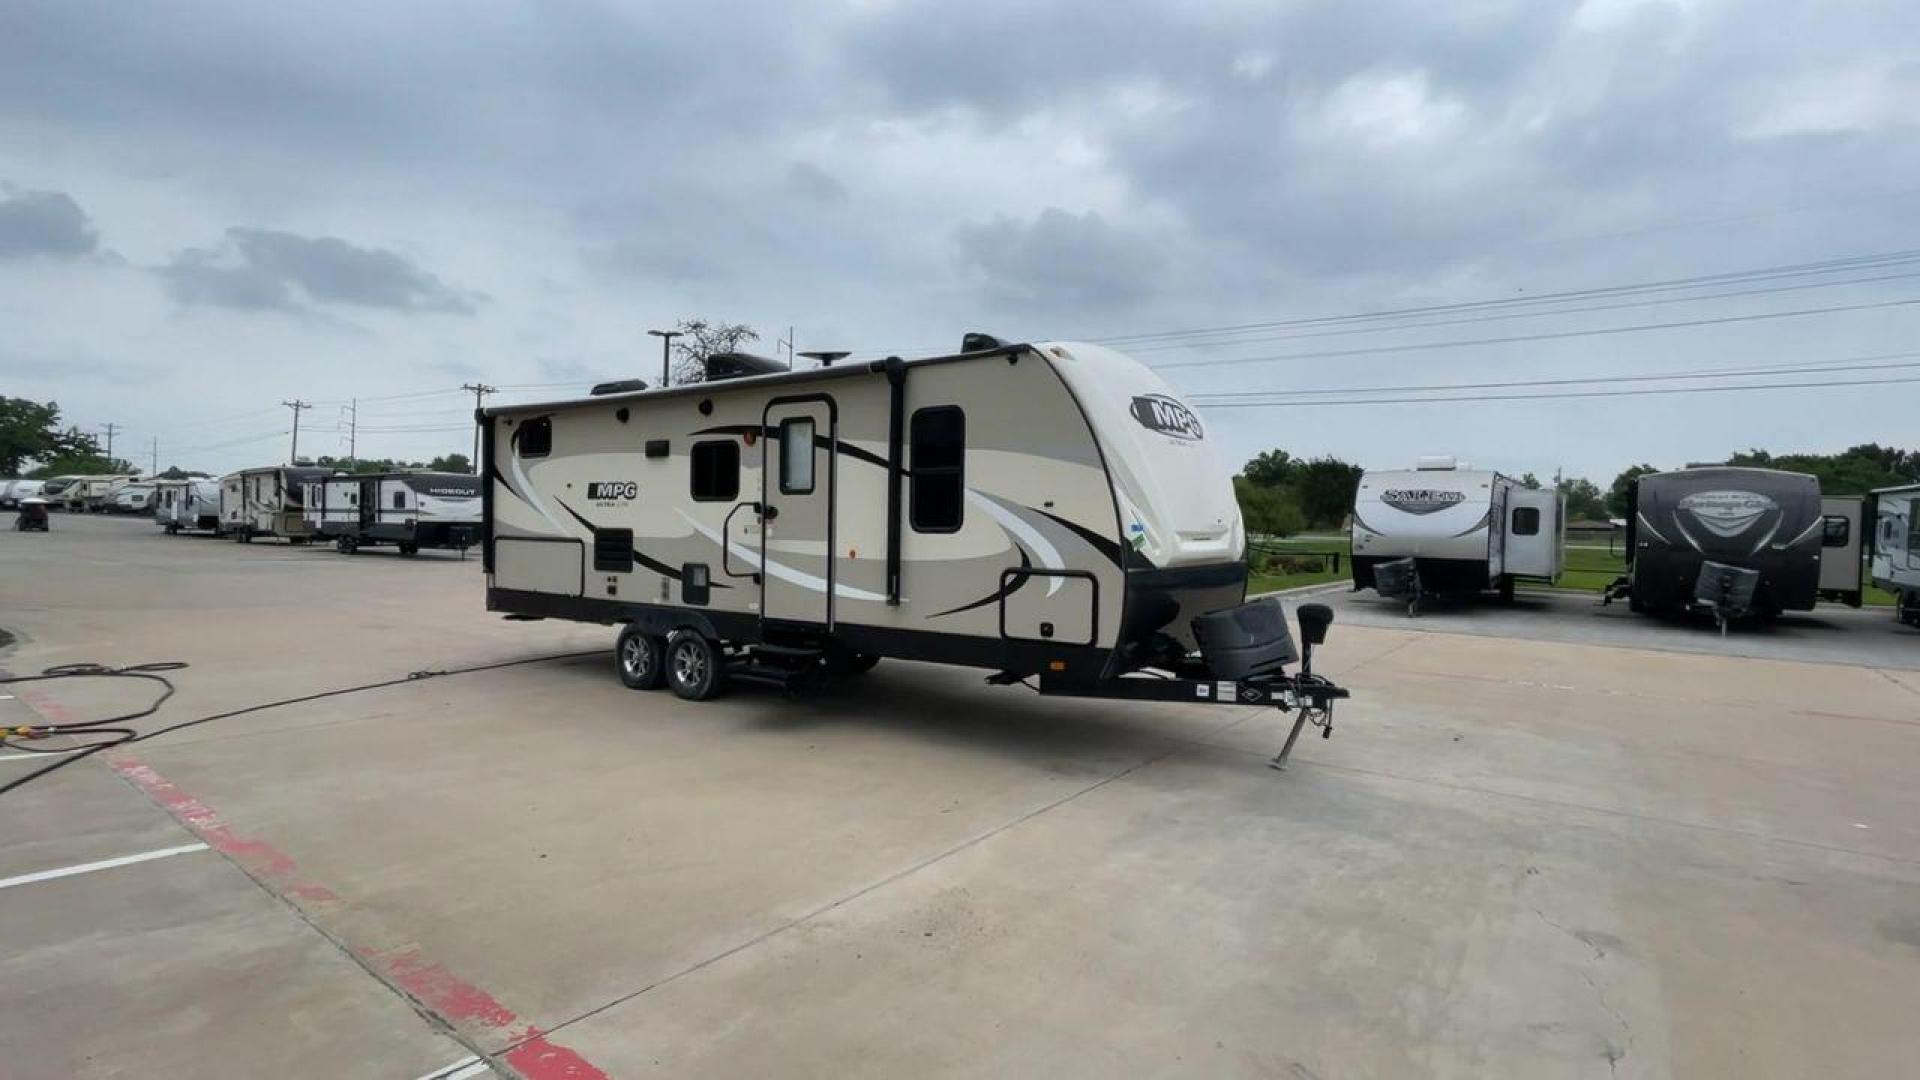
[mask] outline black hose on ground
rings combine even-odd
[[[150,740],[169,733],[215,721],[298,704],[385,688],[442,676],[461,675],[542,662],[604,655],[604,649],[517,659],[451,669],[414,671],[405,676],[260,703],[176,723],[143,733],[122,725],[156,714],[177,688],[163,673],[188,668],[186,662],[168,661],[116,667],[95,663],[73,663],[48,668],[36,675],[0,676],[0,686],[70,678],[136,678],[159,683],[164,689],[150,704],[136,711],[92,721],[39,724],[0,729],[0,747],[25,752],[61,756],[50,764],[0,785],[0,797],[103,750]],[[110,736],[75,748],[47,750],[17,740],[56,736]]]

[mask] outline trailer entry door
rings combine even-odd
[[[832,627],[835,540],[833,504],[836,414],[832,399],[823,395],[772,402],[764,413],[762,449],[761,581],[763,619]]]

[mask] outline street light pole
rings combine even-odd
[[[684,331],[672,330],[648,330],[648,334],[662,339],[663,348],[662,359],[662,374],[660,384],[661,388],[667,387],[670,383],[670,372],[671,344],[673,339],[683,335]]]
[[[290,401],[283,401],[282,404],[292,410],[293,414],[292,441],[289,465],[297,464],[298,458],[297,451],[300,413],[313,407],[311,403],[297,399]]]

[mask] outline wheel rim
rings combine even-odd
[[[707,661],[702,649],[692,643],[686,643],[677,648],[674,655],[675,672],[678,681],[687,686],[698,686],[703,684],[707,673]]]
[[[623,644],[621,657],[623,668],[632,677],[643,677],[650,666],[649,655],[645,641],[637,636],[632,636]]]

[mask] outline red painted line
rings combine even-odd
[[[500,1059],[528,1080],[607,1080],[607,1074],[570,1049],[550,1043],[540,1029],[521,1022],[517,1015],[486,991],[462,979],[421,953],[416,945],[384,949],[355,947],[355,951],[391,984],[451,1028],[482,1029],[489,1037],[511,1047]],[[302,909],[345,902],[334,890],[301,878],[294,860],[268,843],[236,834],[213,808],[179,788],[146,765],[123,755],[110,756],[109,765],[166,809],[207,844],[235,859],[243,868],[281,894],[303,901]]]

